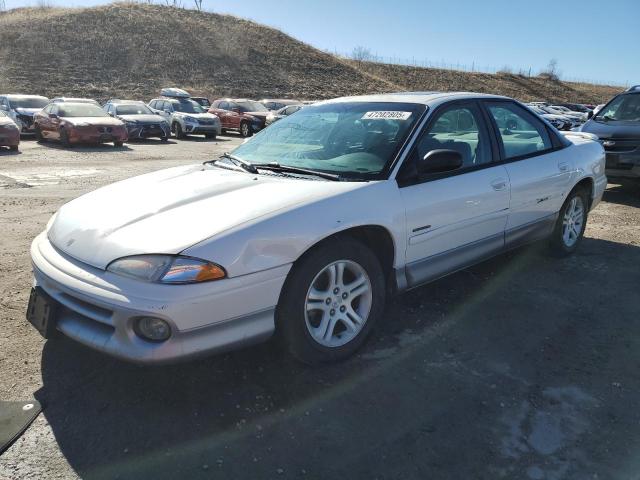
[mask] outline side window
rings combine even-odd
[[[230,110],[228,102],[224,101],[223,101],[219,103],[219,108],[223,110]]]
[[[491,144],[479,110],[475,105],[466,104],[451,107],[436,113],[436,117],[430,122],[430,126],[417,142],[414,155],[414,161],[421,159],[430,151],[440,149],[448,149],[457,151],[462,155],[463,161],[462,169],[490,163],[492,159]]]
[[[504,149],[505,159],[511,159],[552,149],[552,142],[548,132],[543,122],[516,104],[509,102],[493,102],[488,104],[488,109],[498,128],[500,139]]]
[[[152,100],[149,104],[150,108],[157,109],[157,102],[156,100]]]

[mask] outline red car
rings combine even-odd
[[[80,143],[112,143],[117,147],[121,147],[128,138],[126,126],[121,120],[111,117],[101,108],[97,105],[89,103],[51,103],[42,110],[34,115],[34,126],[36,137],[39,141],[51,139],[58,140],[65,146]]]
[[[6,115],[4,111],[0,110],[0,146],[8,146],[13,151],[17,151],[20,140],[20,129],[10,117]]]
[[[257,132],[265,127],[266,116],[271,112],[263,105],[259,102],[251,100],[226,98],[214,101],[208,111],[213,114],[217,115],[220,119],[222,131],[231,130],[236,130],[244,137],[248,137]]]

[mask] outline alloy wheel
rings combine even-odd
[[[348,260],[338,260],[326,266],[315,276],[308,290],[305,303],[305,320],[308,331],[316,342],[325,347],[338,347],[346,344],[355,338],[362,330],[370,314],[373,296],[371,280],[363,267],[354,261]]]
[[[571,200],[564,214],[562,228],[562,237],[564,244],[568,247],[572,247],[578,240],[582,231],[584,220],[584,207],[582,199],[578,196],[574,196]]]

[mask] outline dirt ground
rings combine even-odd
[[[383,323],[358,356],[342,364],[312,370],[297,363],[272,342],[233,353],[169,367],[137,367],[108,358],[65,339],[46,342],[23,319],[31,281],[28,250],[31,241],[59,205],[87,191],[119,179],[165,167],[206,160],[235,146],[241,139],[229,135],[214,142],[193,139],[162,145],[152,141],[117,149],[106,147],[65,149],[24,140],[21,154],[0,153],[0,399],[39,399],[45,410],[25,433],[0,459],[0,479],[100,478],[109,479],[245,478],[456,479],[639,479],[640,468],[640,186],[610,184],[602,203],[591,213],[584,241],[576,255],[562,260],[549,258],[539,246],[521,249],[400,296],[389,303]]]

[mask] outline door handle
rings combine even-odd
[[[565,172],[568,170],[569,166],[567,162],[560,162],[558,165],[558,167],[561,172]]]
[[[500,179],[496,179],[491,182],[491,185],[494,190],[499,191],[504,190],[506,187],[506,180],[502,178],[498,178]]]

